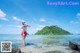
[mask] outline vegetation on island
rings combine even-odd
[[[40,30],[39,30],[34,34],[39,35],[50,35],[48,34],[53,35],[53,34],[56,35],[60,35],[65,34],[69,34],[71,33],[61,28],[56,25],[54,26],[46,26]]]

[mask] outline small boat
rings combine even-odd
[[[79,51],[80,53],[80,45],[72,42],[70,40],[69,42],[69,47],[73,50]]]

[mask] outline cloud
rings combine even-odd
[[[5,17],[6,15],[0,8],[0,17]]]
[[[77,13],[77,18],[80,22],[80,13]]]
[[[8,21],[8,19],[6,17],[5,19],[6,15],[0,8],[0,20]]]
[[[19,28],[21,28],[21,25],[6,25],[9,27],[13,27],[14,29],[14,27]]]
[[[77,13],[77,16],[80,16],[80,13]]]
[[[70,21],[70,24],[79,24],[80,22],[80,13],[75,14],[77,15],[75,19],[75,20]]]
[[[42,19],[41,17],[40,22],[45,22],[46,21],[43,17]]]
[[[79,31],[74,32],[77,34],[79,34],[80,32]]]
[[[0,17],[0,20],[8,21],[8,19],[4,17]]]
[[[14,16],[13,18],[15,21],[24,22],[24,20],[16,17]]]
[[[70,21],[70,24],[78,24],[80,22],[78,21]]]

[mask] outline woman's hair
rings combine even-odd
[[[22,22],[22,25],[26,24],[24,23],[26,22]]]

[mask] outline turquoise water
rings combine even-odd
[[[68,44],[69,40],[70,41],[80,44],[80,35],[28,35],[26,38],[26,43],[32,43],[37,44],[41,44],[54,45],[62,45],[65,44],[63,43]],[[4,40],[8,41],[12,41],[13,44],[22,44],[22,36],[18,34],[0,34],[0,43],[2,41],[6,41]]]
[[[3,41],[12,41],[13,44],[22,44],[22,36],[18,34],[0,34],[0,42]],[[37,35],[27,35],[26,39],[26,43],[33,43],[38,44],[36,43],[41,43],[42,39],[42,37]]]

